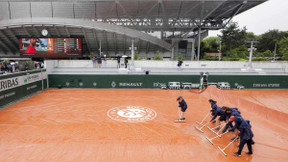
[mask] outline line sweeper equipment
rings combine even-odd
[[[222,149],[218,146],[218,149],[226,156],[228,155],[224,152],[226,148],[230,146],[231,144],[237,140],[237,138],[234,138],[236,139],[232,139],[234,140],[232,141],[226,146]]]
[[[213,131],[220,126],[213,127],[215,128],[210,128],[208,125],[207,128],[215,134],[219,136],[221,136],[219,134],[222,129],[225,125],[223,126],[219,125],[221,126],[219,130],[217,132]]]
[[[210,112],[210,110],[200,123],[197,121],[195,122],[201,126],[203,126],[203,123],[205,119],[209,116]]]
[[[209,139],[208,137],[204,137],[213,145],[215,144],[213,143],[212,140],[219,137],[220,139],[221,137],[221,136],[229,132],[224,132],[226,133],[223,133],[214,137]]]
[[[205,124],[200,128],[199,128],[196,126],[194,126],[196,129],[203,133],[205,132],[202,130],[205,126],[206,126],[212,122],[209,121]]]

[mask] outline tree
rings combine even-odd
[[[249,54],[248,49],[246,46],[240,46],[240,47],[232,49],[226,52],[226,56],[230,58],[243,58],[243,59],[247,58],[248,54]]]
[[[282,38],[279,42],[279,50],[282,55],[282,59],[284,60],[288,60],[288,37],[286,37]]]
[[[206,51],[203,52],[212,53],[218,53],[219,48],[220,44],[220,39],[217,37],[210,37],[203,40],[203,41],[205,45]]]
[[[222,35],[219,35],[221,41],[223,45],[222,51],[225,53],[225,52],[239,47],[245,44],[245,43],[247,36],[246,27],[245,27],[242,29],[239,28],[238,23],[234,22],[230,22],[221,32]]]
[[[154,60],[162,60],[164,59],[160,56],[159,51],[158,49],[154,58]]]
[[[259,38],[260,37],[256,35],[252,32],[248,32],[247,31],[246,40],[250,41],[254,40],[258,40]]]
[[[265,52],[267,50],[274,51],[275,45],[278,42],[283,38],[286,36],[287,37],[288,37],[288,33],[287,32],[283,32],[278,30],[269,30],[269,31],[265,33],[260,36],[258,45],[257,46],[257,50],[260,52]]]
[[[134,60],[141,60],[141,57],[139,57],[138,51],[135,51]]]

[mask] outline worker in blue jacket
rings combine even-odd
[[[230,108],[226,106],[223,106],[222,109],[224,112],[226,119],[227,122],[223,130],[222,129],[222,133],[225,133],[226,131],[229,127],[232,128],[233,126],[232,122],[229,121],[230,117],[233,116],[237,116],[241,117],[241,112],[237,110],[239,109],[237,108]],[[236,132],[235,132],[237,136],[238,134],[237,130]],[[230,139],[233,140],[234,140],[234,138]]]
[[[213,123],[214,121],[217,117],[218,115],[219,117],[217,121],[218,127],[214,130],[220,130],[220,122],[222,121],[226,121],[226,117],[225,116],[224,111],[221,111],[223,110],[219,107],[217,105],[215,110],[215,107],[213,108],[212,115],[213,116],[211,120],[209,121]]]
[[[186,119],[184,115],[184,113],[188,107],[186,102],[185,101],[182,96],[179,96],[177,99],[179,105],[178,106],[180,109],[181,107],[181,114],[179,120],[185,120]]]
[[[211,113],[213,109],[214,111],[217,107],[217,101],[215,101],[211,99],[209,99],[209,103],[211,104]]]
[[[214,114],[216,109],[217,109],[217,101],[215,101],[211,99],[208,100],[211,105],[211,107],[210,111],[212,116],[216,115]],[[217,121],[213,120],[212,123],[215,123]]]
[[[245,120],[242,117],[232,116],[230,117],[230,121],[234,121],[235,123],[234,127],[229,130],[229,132],[233,131],[237,128],[240,132],[238,136],[240,137],[240,143],[239,147],[238,152],[232,153],[236,156],[241,156],[241,153],[243,148],[245,144],[247,144],[249,152],[245,153],[248,155],[252,155],[253,154],[252,149],[252,145],[254,142],[252,138],[254,137],[253,133],[251,129],[251,125]]]

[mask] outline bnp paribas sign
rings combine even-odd
[[[41,73],[35,73],[21,76],[9,78],[0,80],[0,92],[3,91],[14,88],[28,84],[48,78],[47,77],[47,73],[45,72],[44,74],[43,72],[41,77],[41,74]]]
[[[0,91],[4,91],[4,90],[16,87],[19,85],[19,81],[18,78],[8,78],[10,79],[0,80]]]

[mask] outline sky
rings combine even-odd
[[[248,32],[252,32],[257,35],[260,35],[272,29],[277,29],[281,31],[288,31],[288,0],[268,0],[268,1],[261,4],[247,11],[236,16],[231,20],[238,23],[239,27],[242,28],[246,26]],[[216,31],[209,31],[209,37],[212,36],[217,36],[217,34],[220,34],[220,30]]]

